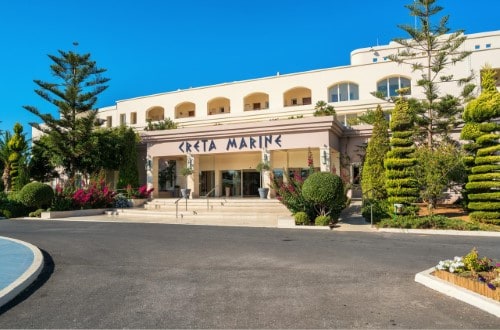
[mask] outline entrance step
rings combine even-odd
[[[172,220],[175,219],[180,223],[224,225],[250,225],[266,227],[276,227],[278,223],[278,218],[290,217],[290,213],[286,207],[277,200],[271,199],[217,198],[203,199],[197,199],[179,200],[177,208],[175,203],[177,199],[170,198],[162,199],[158,198],[148,202],[143,208],[126,208],[117,210],[117,215],[125,217],[150,217],[158,219]]]

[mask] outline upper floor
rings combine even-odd
[[[424,98],[422,89],[416,85],[421,73],[412,71],[411,65],[400,65],[391,61],[386,57],[401,50],[401,45],[392,42],[387,45],[355,50],[351,54],[351,65],[283,75],[278,74],[274,76],[175,91],[118,101],[115,106],[99,109],[98,116],[106,127],[126,125],[142,130],[149,121],[160,121],[168,118],[174,121],[181,127],[209,126],[230,123],[267,121],[300,116],[313,116],[314,106],[320,100],[334,106],[339,120],[346,122],[349,117],[374,108],[379,104],[386,109],[392,108],[393,104],[372,95],[373,91],[387,97],[397,96],[397,90],[406,87],[410,97]],[[473,52],[469,58],[446,69],[445,74],[452,74],[456,77],[464,77],[475,71],[475,85],[480,85],[479,72],[484,65],[488,64],[495,68],[500,68],[500,31],[468,35],[462,49]],[[459,94],[456,82],[440,82],[439,89],[441,93]]]

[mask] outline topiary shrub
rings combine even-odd
[[[302,194],[305,200],[313,203],[318,215],[329,216],[333,220],[338,220],[341,210],[345,208],[347,199],[344,190],[344,186],[340,177],[328,172],[317,172],[310,175],[304,182],[302,189]]]
[[[49,185],[38,182],[31,182],[24,186],[19,193],[18,200],[28,208],[35,207],[38,209],[45,207],[50,206],[51,202],[54,197],[54,191]]]
[[[294,214],[295,224],[298,225],[307,225],[311,222],[310,221],[309,217],[306,212],[302,212],[302,211]]]
[[[327,226],[331,223],[331,219],[329,216],[325,215],[320,215],[315,218],[315,226]]]

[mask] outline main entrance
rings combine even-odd
[[[260,185],[260,174],[254,170],[229,170],[227,171],[221,171],[221,181],[222,185],[221,190],[221,196],[247,197],[251,197],[258,196],[258,189]]]

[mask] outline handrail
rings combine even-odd
[[[178,218],[178,202],[182,199],[184,198],[182,197],[179,198],[174,202],[176,206],[176,218]],[[186,212],[187,210],[187,197],[186,199]]]
[[[208,192],[205,196],[205,197],[207,200],[207,211],[209,211],[209,195],[213,192],[218,188],[218,185],[215,186],[215,187]]]

